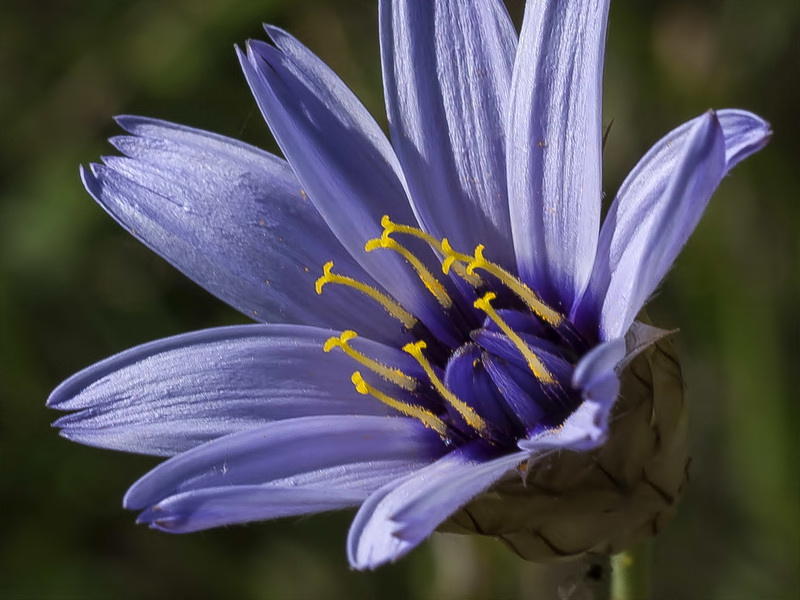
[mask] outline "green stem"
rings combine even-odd
[[[629,550],[612,557],[612,588],[611,600],[650,600],[650,574],[651,546],[649,542],[645,542]]]

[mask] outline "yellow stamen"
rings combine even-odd
[[[394,223],[390,219],[386,214],[381,218],[381,225],[384,229],[382,237],[386,238],[395,233],[410,235],[424,241],[438,253],[448,256],[443,244],[447,243],[445,238],[441,242],[429,234],[418,228]],[[456,262],[454,269],[457,274],[464,279],[474,287],[478,287],[484,283],[478,275],[472,274],[467,274],[464,266]],[[448,274],[452,261],[451,259],[446,268],[444,264],[449,261],[446,257],[443,265],[443,273]],[[471,257],[467,257],[467,261],[471,260]]]
[[[469,426],[482,434],[486,433],[488,429],[486,422],[467,404],[461,400],[447,388],[444,383],[436,374],[428,361],[421,351],[428,345],[423,341],[418,341],[413,343],[409,343],[404,346],[403,350],[415,358],[419,363],[427,375],[431,383],[435,389],[442,397],[446,401],[462,416]]]
[[[441,248],[443,253],[446,257],[442,264],[442,269],[445,274],[447,274],[451,267],[456,268],[462,263],[468,263],[474,260],[472,256],[457,252],[451,246],[447,238],[443,238],[441,242]]]
[[[388,215],[384,215],[381,220],[381,225],[384,230],[384,237],[387,237],[393,233],[399,233],[413,236],[424,241],[436,250],[440,250],[441,246],[440,242],[434,237],[418,228],[392,222]]]
[[[387,295],[379,291],[372,287],[352,278],[332,273],[333,262],[327,262],[323,267],[323,275],[316,280],[315,287],[317,294],[321,294],[325,284],[332,283],[346,285],[351,287],[365,294],[380,303],[387,311],[391,315],[400,321],[406,329],[411,330],[417,323],[416,319],[398,303]]]
[[[534,353],[530,348],[520,337],[500,316],[489,303],[497,296],[492,292],[488,292],[481,298],[474,302],[475,307],[485,312],[490,319],[495,322],[511,341],[520,352],[536,378],[543,383],[548,385],[555,383],[555,379],[542,362]]]
[[[544,303],[526,284],[498,265],[486,260],[483,255],[484,245],[478,245],[475,250],[474,257],[471,256],[466,268],[467,273],[472,273],[477,269],[483,270],[493,275],[513,292],[536,314],[545,321],[554,326],[560,325],[564,317]],[[459,256],[456,260],[462,260]]]
[[[377,248],[391,249],[403,256],[411,265],[415,270],[425,286],[434,296],[439,303],[443,308],[448,309],[452,306],[452,300],[447,293],[444,287],[415,255],[406,248],[386,235],[382,237],[374,239],[367,242],[365,246],[365,251],[370,252]]]
[[[420,420],[425,426],[434,430],[443,437],[446,437],[447,427],[444,422],[429,410],[397,400],[389,396],[369,385],[363,378],[360,372],[356,371],[350,378],[355,387],[357,392],[363,395],[371,395],[385,404],[405,415]]]
[[[384,379],[397,385],[405,390],[412,391],[417,388],[417,381],[404,373],[399,369],[387,366],[355,350],[349,346],[348,342],[357,337],[357,333],[351,330],[346,330],[338,337],[331,337],[324,343],[323,350],[328,353],[335,347],[341,348],[348,356],[376,373]]]
[[[469,283],[474,288],[481,287],[484,283],[481,277],[473,273],[468,273],[465,267],[462,263],[466,263],[472,260],[471,256],[462,254],[454,251],[447,238],[443,238],[440,245],[441,251],[445,258],[442,263],[442,269],[443,273],[448,274],[451,268],[455,271],[457,275]]]

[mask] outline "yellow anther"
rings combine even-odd
[[[425,357],[421,351],[428,345],[423,341],[418,341],[404,345],[403,350],[415,358],[419,363],[427,375],[431,384],[434,388],[442,397],[446,401],[456,410],[467,423],[471,427],[483,435],[489,431],[486,422],[475,412],[473,408],[461,400],[447,388],[442,380],[437,376],[428,360]]]
[[[443,238],[440,244],[440,248],[442,253],[445,257],[442,263],[442,269],[443,273],[448,274],[451,268],[463,279],[467,281],[472,286],[477,288],[483,284],[483,280],[477,275],[473,273],[468,273],[465,267],[462,263],[466,263],[472,260],[472,257],[455,251],[450,244],[448,238]]]
[[[387,366],[353,349],[347,342],[357,337],[356,331],[346,330],[338,337],[331,337],[324,343],[323,350],[328,353],[335,347],[342,349],[345,354],[374,372],[384,379],[399,386],[405,390],[412,391],[417,388],[417,381],[404,373],[399,369]]]
[[[381,225],[384,229],[382,238],[388,238],[394,233],[406,234],[417,238],[425,242],[437,253],[445,256],[442,266],[443,273],[448,274],[454,259],[449,257],[448,252],[445,248],[445,244],[452,253],[452,249],[446,239],[442,239],[441,242],[434,237],[419,228],[399,224],[392,222],[388,216],[384,215],[381,220]],[[483,283],[480,277],[476,275],[468,275],[464,267],[460,264],[456,263],[454,269],[457,274],[464,279],[474,287],[478,287]],[[467,263],[472,257],[464,255]]]
[[[365,245],[365,251],[370,252],[378,248],[390,249],[396,252],[408,261],[417,273],[423,283],[443,308],[448,309],[452,306],[452,300],[447,293],[444,287],[415,255],[406,248],[392,239],[384,231],[384,236],[368,241]]]
[[[315,287],[317,294],[322,294],[324,285],[331,283],[346,285],[355,289],[361,292],[380,303],[388,313],[400,321],[406,329],[411,330],[415,326],[417,322],[414,316],[407,311],[398,303],[387,295],[364,283],[349,277],[332,273],[333,262],[327,262],[323,267],[323,275],[316,280]]]
[[[496,297],[496,293],[488,292],[481,298],[474,302],[474,306],[486,313],[489,318],[494,321],[512,342],[522,355],[530,369],[538,380],[545,384],[553,384],[556,380],[541,361],[521,338],[500,316],[489,303]]]
[[[339,337],[330,337],[325,343],[323,347],[324,352],[328,352],[335,347],[349,348],[346,343],[357,337],[357,332],[350,330],[346,330],[341,333]]]
[[[556,311],[548,306],[522,281],[498,265],[486,260],[483,255],[484,245],[478,245],[475,250],[474,257],[470,258],[466,268],[467,273],[473,273],[477,269],[484,270],[497,278],[516,295],[536,314],[545,321],[554,326],[560,325],[564,317]]]
[[[376,389],[367,383],[363,378],[360,372],[356,371],[351,375],[351,380],[354,385],[357,392],[363,395],[371,395],[383,403],[403,414],[421,421],[424,425],[436,431],[442,438],[446,437],[447,431],[447,426],[443,421],[429,410],[400,401],[393,398]]]
[[[435,250],[439,251],[442,248],[440,242],[434,237],[420,229],[415,227],[399,224],[392,222],[388,215],[384,215],[381,220],[381,225],[384,230],[383,237],[387,237],[394,233],[399,233],[413,236],[424,241]]]
[[[443,271],[446,275],[452,266],[459,263],[468,263],[472,260],[472,256],[457,252],[453,249],[448,239],[444,237],[441,242],[441,247],[442,251],[446,257],[442,264]]]

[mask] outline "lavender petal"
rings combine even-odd
[[[382,308],[369,299],[341,289],[330,289],[320,298],[313,286],[325,262],[333,259],[341,272],[365,281],[372,281],[338,242],[312,204],[303,197],[301,187],[285,161],[246,144],[214,134],[153,119],[123,115],[117,122],[133,135],[115,137],[111,141],[126,157],[105,157],[105,165],[92,165],[91,170],[81,170],[86,189],[122,226],[196,282],[250,317],[258,321],[287,322],[342,328],[361,325],[364,334],[391,342],[392,321]]]
[[[405,461],[412,470],[430,462],[442,454],[443,446],[438,435],[414,419],[370,416],[320,416],[294,419],[271,423],[226,436],[194,448],[162,463],[132,485],[125,496],[124,507],[131,509],[143,509],[173,495],[193,490],[230,486],[268,484],[300,486],[325,484],[332,471],[338,470],[338,487],[364,489],[359,479],[379,468],[385,461]]]
[[[473,445],[457,449],[425,468],[403,479],[392,482],[369,497],[361,507],[351,527],[348,538],[348,556],[351,566],[358,569],[372,569],[405,555],[433,532],[446,518],[528,458],[528,452],[517,452],[497,458],[481,457]]]
[[[470,253],[478,244],[487,244],[489,257],[510,269],[516,268],[512,242],[505,173],[505,125],[517,35],[501,0],[383,0],[380,4],[380,27],[385,96],[393,142],[406,174],[414,208],[426,230],[437,238],[446,237],[454,247]]]
[[[694,122],[690,132],[683,138],[669,176],[661,181],[665,184],[662,192],[636,197],[640,201],[634,205],[625,203],[627,210],[615,223],[620,228],[618,239],[611,241],[611,250],[619,259],[610,261],[611,269],[600,315],[600,339],[612,339],[623,335],[667,271],[699,221],[711,196],[726,171],[726,143],[720,123],[713,110]]]
[[[246,325],[206,330],[156,341],[128,350],[81,371],[61,384],[49,397],[48,406],[61,410],[78,411],[60,418],[55,424],[66,438],[89,445],[170,457],[213,439],[270,422],[315,415],[391,415],[398,414],[377,400],[357,394],[349,378],[355,367],[353,361],[339,350],[323,353],[322,345],[335,332],[316,328],[280,325]],[[352,346],[387,365],[411,371],[413,359],[398,350],[359,338],[351,342]],[[390,389],[391,393],[400,399],[413,401],[400,390]],[[385,389],[390,385],[375,377],[371,384]]]
[[[510,116],[507,127],[508,182],[514,244],[521,278],[548,301],[568,312],[582,293],[591,273],[600,221],[601,193],[601,120],[602,76],[608,0],[569,0],[527,3],[512,81]]]
[[[629,255],[642,252],[649,236],[654,233],[641,224],[649,221],[652,215],[663,210],[663,206],[669,199],[667,192],[680,161],[686,152],[689,136],[708,114],[685,123],[668,134],[653,146],[626,178],[603,224],[590,283],[575,315],[588,323],[597,322],[601,307],[611,284],[612,276]],[[742,110],[725,109],[716,112],[724,140],[725,161],[723,176],[742,160],[764,147],[771,135],[769,124],[754,114]],[[614,331],[606,331],[605,336],[614,337]],[[675,256],[680,248],[674,248]]]
[[[436,302],[403,258],[389,250],[364,251],[365,242],[382,235],[381,219],[385,214],[398,223],[414,225],[416,221],[407,198],[402,172],[394,152],[379,127],[354,95],[334,73],[292,36],[275,28],[268,28],[278,47],[255,41],[248,42],[247,55],[239,53],[240,62],[255,98],[276,139],[309,197],[340,242],[369,274],[401,304],[444,337],[452,337],[450,324]],[[431,267],[438,264],[429,248],[423,246],[418,253]]]

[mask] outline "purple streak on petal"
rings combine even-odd
[[[124,506],[130,509],[142,509],[172,495],[192,490],[225,486],[261,484],[298,477],[303,479],[304,484],[322,483],[333,467],[348,476],[339,479],[350,482],[345,487],[359,487],[358,480],[371,462],[378,469],[383,461],[405,461],[417,467],[433,460],[443,452],[443,445],[438,435],[415,420],[402,417],[350,416],[327,416],[292,419],[268,424],[214,440],[179,455],[159,465],[131,486],[125,497]]]
[[[626,202],[627,211],[614,214],[620,235],[611,241],[611,251],[618,259],[609,261],[612,266],[607,289],[600,314],[600,339],[608,339],[623,336],[646,301],[668,270],[699,221],[713,193],[725,172],[725,141],[719,121],[713,112],[709,112],[695,123],[681,145],[670,175],[660,193],[636,197],[639,201],[632,205]]]
[[[413,271],[400,256],[389,250],[364,251],[366,241],[382,235],[381,218],[385,214],[398,223],[413,225],[416,221],[407,199],[400,167],[388,140],[364,107],[342,81],[315,56],[290,35],[275,28],[267,28],[278,47],[255,41],[248,42],[246,56],[237,49],[241,65],[256,100],[276,139],[308,195],[337,238],[366,271],[413,314],[422,319],[435,334],[452,344],[456,343],[449,321]],[[435,260],[429,248],[422,248],[421,253],[432,265]]]
[[[346,252],[309,201],[302,196],[299,183],[284,160],[242,143],[209,133],[161,121],[123,115],[117,122],[133,135],[116,137],[110,141],[128,157],[106,157],[106,165],[93,165],[91,172],[82,168],[81,176],[88,191],[121,225],[203,287],[255,320],[298,323],[339,328],[358,326],[364,334],[387,341],[401,340],[397,324],[375,302],[334,286],[320,297],[313,287],[324,263],[333,259],[342,273],[371,283],[371,279]]]
[[[458,349],[448,361],[444,377],[445,386],[461,400],[469,405],[490,424],[491,430],[510,435],[520,433],[521,427],[515,416],[495,387],[481,360],[482,352],[476,344],[465,344]],[[451,417],[461,423],[463,427],[467,426],[460,414],[448,405],[448,409]]]
[[[543,397],[541,388],[533,375],[518,367],[500,360],[491,354],[485,353],[482,361],[495,386],[526,431],[534,430],[547,415],[547,407],[542,404]]]
[[[654,214],[664,210],[663,205],[671,200],[666,193],[686,152],[689,138],[695,128],[709,116],[705,115],[685,123],[668,134],[653,146],[625,179],[603,224],[590,284],[574,316],[587,328],[596,327],[602,304],[608,292],[612,277],[629,255],[642,252],[649,235],[656,233],[641,225]],[[725,156],[723,176],[742,160],[764,147],[771,135],[769,123],[747,111],[727,109],[716,112],[724,136]],[[618,334],[608,330],[604,335],[611,338]],[[675,249],[675,256],[680,248]]]
[[[136,522],[149,524],[151,528],[170,533],[188,533],[221,526],[336,510],[357,506],[367,494],[359,490],[334,488],[329,486],[290,488],[249,485],[195,490],[168,497],[139,515]]]
[[[393,482],[371,495],[360,509],[351,527],[348,538],[348,556],[351,566],[358,569],[373,569],[385,563],[399,559],[425,539],[450,515],[487,488],[528,457],[528,452],[518,452],[498,458],[488,459],[476,455],[473,445],[455,450],[431,465],[401,480]]]
[[[511,329],[520,334],[529,334],[533,336],[545,336],[548,330],[546,326],[535,316],[529,312],[521,312],[517,310],[507,309],[498,309],[497,312],[503,321],[508,324]],[[482,330],[498,333],[503,331],[496,322],[487,316],[482,325]]]
[[[550,343],[545,340],[527,336],[521,336],[555,378],[556,384],[544,385],[535,377],[525,359],[516,347],[505,335],[482,330],[473,333],[473,340],[487,350],[483,361],[489,374],[508,405],[528,432],[559,423],[573,410],[576,404],[574,394],[570,393],[570,379],[573,369],[571,364],[553,352]]]
[[[510,117],[507,128],[508,181],[514,243],[521,278],[550,302],[568,311],[583,291],[591,273],[599,227],[601,200],[601,121],[602,75],[608,0],[529,2],[525,13],[512,83]]]
[[[79,412],[64,416],[55,423],[65,438],[90,445],[147,454],[170,456],[216,438],[273,421],[316,415],[397,415],[394,411],[376,400],[357,394],[349,378],[354,368],[353,360],[337,349],[324,353],[321,345],[336,332],[309,327],[276,325],[246,325],[206,330],[156,341],[128,350],[81,371],[60,385],[49,397],[48,407]],[[385,364],[413,374],[418,366],[410,356],[398,350],[359,338],[351,342],[352,346]],[[405,401],[414,401],[414,397],[365,372],[372,384]]]
[[[522,368],[528,368],[524,358],[518,349],[504,333],[481,329],[472,332],[471,336],[474,341],[491,353]],[[556,344],[542,338],[522,333],[520,337],[537,355],[553,373],[566,373],[571,372],[571,367],[561,356],[563,349]]]
[[[380,27],[385,96],[393,142],[405,171],[415,210],[426,230],[436,237],[447,237],[455,248],[469,253],[479,244],[487,244],[487,256],[510,269],[515,269],[505,176],[505,124],[517,34],[501,0],[383,0],[380,4]]]

